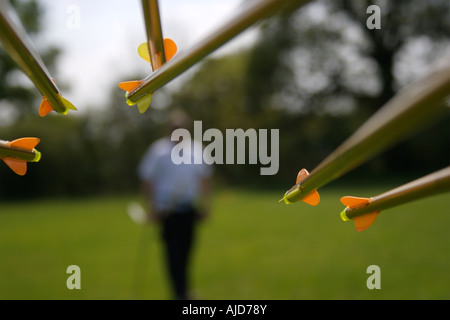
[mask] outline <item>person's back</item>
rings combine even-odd
[[[150,181],[152,185],[152,205],[154,210],[159,211],[169,211],[174,210],[177,206],[195,203],[200,194],[203,179],[207,179],[210,175],[211,170],[209,166],[202,164],[186,164],[182,163],[177,165],[172,162],[171,157],[172,150],[176,143],[166,137],[157,141],[152,145],[144,156],[139,167],[139,176],[142,181]]]

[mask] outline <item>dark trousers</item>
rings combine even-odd
[[[190,255],[194,238],[194,231],[196,216],[197,214],[194,208],[189,207],[187,208],[183,208],[177,212],[171,213],[164,219],[162,229],[162,236],[165,247],[166,261],[170,280],[176,299],[187,299],[188,287],[188,268]]]

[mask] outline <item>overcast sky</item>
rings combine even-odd
[[[137,53],[137,48],[146,38],[141,0],[97,0],[93,1],[83,0],[39,0],[45,9],[42,38],[35,46],[39,48],[52,43],[63,49],[57,67],[56,80],[70,85],[70,90],[63,90],[63,95],[81,110],[89,106],[102,105],[109,95],[111,86],[118,85],[117,80],[124,81],[133,79],[121,79],[122,76],[140,71],[148,75],[152,72],[150,64],[141,59]],[[241,11],[241,0],[159,0],[162,29],[164,37],[172,38],[177,44],[179,52],[188,50],[199,41],[224,24]],[[250,43],[255,38],[256,32],[253,28],[243,33],[219,49],[213,54],[218,55],[235,50]],[[179,77],[172,83],[167,84],[167,87],[176,86],[184,77]]]

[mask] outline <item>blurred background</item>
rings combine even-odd
[[[427,73],[436,62],[450,58],[450,5],[448,1],[313,1],[292,13],[273,17],[258,24],[155,93],[149,110],[144,114],[126,104],[124,94],[117,86],[119,82],[144,78],[151,73],[151,66],[137,55],[137,48],[146,38],[140,1],[55,1],[15,0],[12,4],[63,94],[79,109],[64,116],[52,113],[41,119],[37,113],[42,96],[4,51],[0,49],[0,139],[8,140],[29,136],[39,137],[42,161],[28,165],[26,177],[17,176],[5,165],[0,165],[0,298],[56,298],[129,299],[136,256],[134,252],[140,231],[146,232],[149,248],[140,298],[165,299],[168,295],[159,261],[156,230],[142,230],[126,217],[127,202],[140,199],[136,167],[149,144],[164,134],[164,120],[171,109],[182,108],[195,120],[203,120],[203,128],[280,129],[279,172],[272,176],[259,176],[260,165],[214,165],[215,201],[212,216],[201,231],[193,271],[199,297],[206,299],[269,299],[450,298],[450,246],[448,235],[450,203],[446,194],[403,206],[380,218],[369,230],[357,235],[350,223],[343,224],[337,216],[343,208],[338,199],[343,195],[372,196],[447,166],[450,161],[450,119],[449,114],[326,187],[319,208],[310,208],[302,203],[288,206],[277,202],[294,183],[298,170],[305,168],[311,171],[399,90]],[[239,12],[251,1],[188,1],[166,0],[160,2],[163,35],[176,41],[180,52],[185,51]],[[87,282],[78,293],[65,288],[65,267],[78,263]],[[378,263],[389,287],[374,292],[365,287],[366,267]],[[381,29],[368,30],[366,8],[372,4],[381,7]],[[118,280],[115,267],[125,276]]]

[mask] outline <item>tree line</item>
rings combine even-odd
[[[4,164],[0,165],[0,200],[49,196],[71,196],[137,192],[139,184],[136,174],[136,167],[149,144],[167,133],[164,122],[171,109],[184,109],[193,120],[202,121],[203,129],[215,128],[223,132],[227,129],[279,129],[279,170],[276,175],[260,176],[260,164],[215,164],[214,176],[218,184],[258,187],[290,187],[295,181],[296,172],[303,168],[311,170],[347,138],[402,87],[416,78],[412,71],[415,65],[429,65],[450,47],[447,31],[449,27],[449,5],[447,1],[422,2],[398,1],[381,4],[381,30],[368,30],[365,26],[367,16],[363,1],[316,1],[291,14],[272,18],[261,24],[259,40],[250,48],[225,56],[205,59],[180,89],[169,91],[163,88],[156,92],[149,110],[144,115],[127,105],[120,89],[112,85],[109,99],[104,106],[108,111],[100,114],[91,111],[63,116],[53,113],[41,119],[36,113],[40,98],[35,89],[11,83],[11,74],[18,72],[17,65],[0,49],[0,139],[11,140],[26,136],[36,136],[42,140],[37,149],[43,154],[40,163],[30,163],[26,177],[15,176]],[[357,169],[353,176],[377,177],[407,174],[425,174],[449,165],[450,116],[445,117]],[[30,34],[39,34],[40,9],[36,1],[13,1]],[[51,48],[41,54],[47,66],[52,68],[59,48]],[[426,43],[428,55],[418,56],[414,49],[422,42]],[[124,75],[117,75],[118,84]]]

